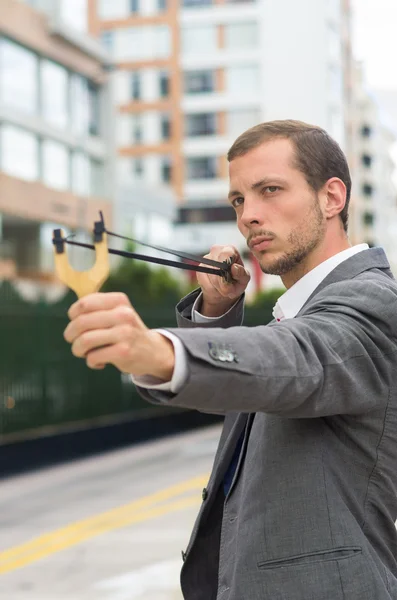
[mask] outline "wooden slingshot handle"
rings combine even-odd
[[[94,241],[96,253],[96,261],[91,269],[84,271],[76,271],[70,264],[64,247],[63,236],[63,231],[60,229],[53,231],[54,236],[55,267],[58,278],[76,293],[79,298],[98,291],[109,276],[110,267],[109,266],[109,258],[107,242],[107,236],[105,232],[101,233],[101,241]],[[55,242],[58,237],[59,243]]]

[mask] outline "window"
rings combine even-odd
[[[212,179],[217,177],[217,161],[216,157],[192,157],[187,159],[186,165],[187,171],[187,179],[193,180],[198,179]]]
[[[63,129],[67,128],[69,119],[68,108],[68,73],[65,68],[57,64],[47,60],[43,60],[41,64],[41,84],[42,96],[41,100],[43,117],[51,124]]]
[[[113,57],[117,61],[132,60],[136,61],[169,58],[171,51],[171,40],[170,27],[167,25],[142,25],[138,27],[121,28],[115,31],[115,39]]]
[[[372,164],[372,156],[367,154],[363,154],[361,158],[361,161],[364,166],[369,168]]]
[[[8,106],[32,114],[37,113],[38,101],[38,58],[34,53],[8,40],[2,39],[0,42],[0,98],[3,103]]]
[[[75,194],[79,195],[86,196],[90,195],[90,162],[88,156],[81,152],[75,152],[72,157],[72,176],[71,189]]]
[[[163,182],[168,183],[171,181],[172,175],[172,162],[171,157],[167,156],[165,156],[161,158],[161,178]]]
[[[132,159],[132,173],[135,179],[142,179],[143,177],[144,171],[144,167],[143,158],[141,157],[136,157]]]
[[[130,115],[131,133],[131,138],[130,142],[133,144],[141,144],[143,139],[142,117],[139,113],[134,115]]]
[[[89,111],[89,121],[88,125],[89,133],[94,136],[98,136],[101,130],[100,123],[101,118],[100,113],[101,109],[100,102],[100,89],[98,85],[88,80]]]
[[[26,180],[33,181],[39,179],[39,145],[37,137],[33,134],[22,129],[9,125],[4,124],[0,130],[0,145],[1,153],[0,166],[1,170],[12,176]]]
[[[200,113],[186,116],[185,125],[186,136],[189,137],[199,136],[212,135],[216,133],[216,113]]]
[[[197,223],[220,222],[234,222],[236,219],[236,214],[233,208],[229,205],[219,205],[217,206],[209,206],[187,207],[181,208],[178,210],[177,223]]]
[[[140,100],[141,98],[141,74],[139,71],[135,71],[130,73],[130,90],[131,96],[130,94],[131,99],[136,100]]]
[[[90,194],[97,197],[103,197],[106,195],[106,191],[104,173],[104,166],[102,162],[92,159],[90,161]]]
[[[246,97],[260,92],[259,77],[259,71],[257,66],[243,66],[239,67],[231,67],[226,70],[226,85],[227,91],[231,94],[235,94],[241,97],[242,96]]]
[[[109,54],[113,54],[115,36],[113,31],[102,31],[102,32],[100,37],[101,43],[104,48]]]
[[[185,73],[184,80],[184,92],[187,94],[191,94],[211,92],[215,91],[215,72],[212,70],[203,70],[201,71],[193,71]]]
[[[195,26],[188,26],[182,29],[181,42],[182,52],[186,54],[196,53],[199,54],[206,54],[217,50],[217,44],[218,40],[217,35],[217,27],[214,25],[197,25]]]
[[[79,136],[87,135],[89,123],[89,97],[88,84],[86,79],[79,75],[73,74],[71,77],[71,86],[70,90],[71,96],[71,108],[72,130],[73,133]]]
[[[373,186],[369,184],[363,184],[362,188],[362,192],[364,196],[366,196],[371,197],[373,194]]]
[[[372,135],[372,131],[371,127],[367,125],[363,125],[361,129],[361,133],[362,137],[366,137],[368,138]]]
[[[225,26],[225,46],[229,49],[248,49],[255,48],[258,43],[258,25],[253,21],[252,23],[234,23]]]
[[[213,4],[213,0],[183,0],[182,3],[183,7],[198,7],[209,6]]]
[[[261,119],[260,111],[255,109],[250,110],[234,110],[227,113],[227,131],[230,136],[236,137],[248,129],[260,123]]]
[[[42,144],[42,158],[43,182],[50,187],[60,190],[67,190],[69,187],[69,154],[68,150],[63,144],[49,140],[45,140]]]
[[[160,71],[159,76],[159,95],[162,99],[164,97],[168,97],[170,92],[170,77],[168,72],[166,71]]]
[[[365,212],[363,215],[363,220],[364,224],[368,226],[372,226],[374,223],[374,214],[369,212]]]
[[[168,140],[171,136],[171,119],[170,114],[166,113],[165,113],[161,115],[161,136],[162,140]]]

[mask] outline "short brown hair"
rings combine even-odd
[[[322,128],[299,121],[293,120],[280,120],[262,123],[249,129],[239,136],[230,149],[227,156],[229,162],[268,141],[279,138],[290,139],[295,150],[295,167],[303,173],[309,186],[317,193],[329,179],[335,177],[341,178],[347,189],[346,203],[340,215],[345,233],[348,228],[348,211],[351,192],[351,178],[346,158],[338,143]]]

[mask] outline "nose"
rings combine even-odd
[[[244,200],[243,209],[240,216],[240,220],[241,224],[247,227],[254,225],[263,225],[263,217],[261,213],[263,212],[263,204],[258,200],[253,198],[249,198],[245,197]]]

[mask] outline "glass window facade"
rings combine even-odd
[[[3,124],[0,130],[0,148],[1,152],[0,161],[0,169],[10,175],[24,180],[33,181],[39,179],[39,143],[36,135],[24,130],[7,124]]]
[[[42,144],[42,179],[45,185],[63,191],[69,189],[70,181],[70,169],[69,152],[66,146],[60,143],[50,140],[44,140]]]
[[[36,113],[38,109],[38,58],[34,53],[15,43],[6,39],[0,39],[0,98],[2,103],[13,108],[32,114]]]
[[[81,136],[88,134],[89,112],[89,98],[88,83],[86,79],[78,75],[72,75],[70,85],[72,132],[77,135]]]
[[[101,86],[76,73],[71,72],[63,66],[36,54],[13,41],[0,37],[0,103],[28,114],[34,114],[36,119],[45,121],[55,129],[70,133],[80,139],[101,134]],[[41,180],[50,187],[60,190],[68,190],[84,195],[92,193],[94,183],[100,180],[98,172],[103,173],[103,165],[81,152],[75,152],[74,148],[56,141],[44,135],[38,135],[22,128],[6,123],[0,126],[0,169],[13,176],[30,181]],[[103,195],[104,188],[95,183],[97,196]]]
[[[89,195],[91,191],[90,178],[90,161],[88,157],[82,152],[74,152],[72,158],[72,190],[75,194],[84,196]]]
[[[54,126],[64,129],[68,128],[69,113],[68,90],[68,71],[62,66],[45,59],[41,64],[40,74],[41,78],[41,98],[42,112],[44,119]]]
[[[92,159],[90,161],[90,194],[97,197],[103,197],[106,192],[104,170],[104,165],[102,162]]]

